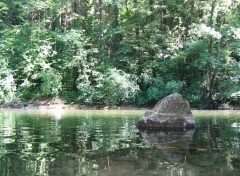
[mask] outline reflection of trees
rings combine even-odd
[[[239,128],[233,128],[233,124],[237,122],[232,118],[227,119],[225,118],[218,118],[210,117],[207,119],[203,119],[199,118],[197,123],[198,125],[194,135],[194,142],[191,146],[191,153],[187,158],[188,163],[194,165],[194,166],[207,167],[211,168],[209,172],[211,174],[222,174],[229,175],[229,174],[233,175],[238,172],[239,167],[237,168],[233,166],[234,162],[234,156],[240,156],[240,143]]]
[[[188,136],[186,132],[179,136],[173,133],[160,133],[157,135],[159,140],[157,142],[155,137],[150,140],[154,143],[163,141],[161,145],[153,145],[156,147],[151,147],[144,138],[139,135],[139,131],[135,127],[136,119],[123,115],[112,117],[105,117],[90,115],[87,116],[75,115],[57,120],[49,115],[35,115],[27,113],[20,114],[6,111],[0,113],[0,172],[7,176],[14,175],[49,175],[53,176],[66,175],[159,175],[197,175],[202,171],[208,174],[233,175],[239,172],[239,160],[240,152],[239,129],[237,120],[224,120],[213,118],[206,120],[197,119],[198,126],[194,134],[192,141],[186,140]],[[180,156],[178,160],[173,160],[174,156]],[[181,140],[186,142],[181,144]],[[171,139],[176,142],[168,141]],[[188,150],[189,143],[191,143]]]
[[[104,155],[100,156],[109,161],[103,167],[110,167],[110,159],[108,156],[109,152],[121,149],[132,147],[136,145],[144,146],[141,140],[137,139],[138,135],[135,126],[135,120],[127,117],[118,119],[112,118],[105,118],[107,119],[91,117],[81,118],[71,117],[60,120],[56,120],[50,117],[46,118],[47,115],[43,116],[26,113],[20,114],[8,111],[4,114],[0,112],[1,132],[1,137],[0,139],[2,144],[0,148],[1,156],[0,165],[1,163],[0,172],[4,174],[7,170],[8,175],[35,175],[62,175],[61,172],[65,175],[86,174],[96,170],[101,166],[90,156],[100,152]],[[58,170],[60,174],[55,174],[56,170]]]
[[[61,129],[57,121],[51,121],[51,123],[45,123],[48,121],[46,118],[41,120],[37,117],[33,117],[30,115],[26,115],[22,118],[11,112],[4,111],[4,113],[0,113],[1,135],[0,141],[1,143],[0,153],[1,158],[0,163],[1,163],[0,172],[2,173],[6,173],[6,175],[48,175],[49,163],[54,160],[53,154],[55,151],[55,149],[49,146],[50,143],[60,141],[61,139],[60,135]]]

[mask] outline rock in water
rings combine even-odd
[[[137,124],[138,129],[164,129],[168,130],[191,129],[195,128],[195,122],[193,118],[190,106],[187,100],[182,97],[183,96],[177,93],[174,93],[164,98],[158,102],[152,110],[145,112],[145,114],[141,118]]]

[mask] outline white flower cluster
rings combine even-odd
[[[199,27],[199,33],[201,36],[208,35],[212,37],[217,39],[221,39],[222,36],[220,32],[216,31],[215,29],[210,27],[205,24],[201,24]]]
[[[238,29],[234,30],[235,37],[238,39],[240,39],[240,28],[236,28]]]
[[[0,79],[0,84],[5,90],[9,90],[13,87],[14,81],[13,75],[9,74],[11,75],[9,75],[3,79],[1,81]]]

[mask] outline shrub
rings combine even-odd
[[[52,68],[49,68],[39,74],[42,81],[41,88],[41,95],[46,96],[54,96],[58,95],[58,94],[62,87],[62,82],[61,84],[62,79],[61,75],[56,70]]]
[[[148,87],[146,91],[140,91],[137,96],[137,104],[139,105],[154,104],[159,100],[168,95],[172,93],[179,92],[180,92],[183,86],[183,83],[180,81],[174,81],[176,80],[166,82],[160,77],[156,77],[158,78],[154,78],[152,84]]]
[[[81,75],[79,79],[78,88],[81,94],[80,99],[82,99],[85,103],[96,104],[100,104],[115,105],[123,103],[127,103],[133,101],[136,94],[139,89],[138,85],[137,84],[132,75],[126,73],[121,70],[118,70],[115,68],[111,69],[110,69],[104,74],[99,72],[95,72],[94,76],[90,77],[89,75]]]
[[[4,77],[1,79],[0,80],[0,103],[8,102],[13,101],[17,98],[15,96],[16,91],[16,87],[14,81],[13,75],[12,74],[8,74],[10,75]]]

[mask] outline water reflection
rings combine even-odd
[[[53,111],[54,117],[59,120],[60,119],[61,119],[63,112],[62,106],[60,105],[55,105],[54,109],[50,110]]]
[[[56,116],[53,112],[27,111],[6,111],[0,110],[0,173],[5,176],[9,176],[16,175],[21,176],[36,175],[57,176],[61,175],[72,176],[95,175],[99,176],[104,175],[114,176],[131,175],[160,175],[183,176],[194,175],[198,176],[205,175],[239,175],[240,171],[240,137],[239,126],[240,120],[239,116],[229,116],[226,118],[220,118],[213,116],[206,117],[201,115],[196,119],[197,123],[197,127],[195,131],[167,132],[148,132],[150,131],[139,132],[135,125],[142,113],[117,111],[116,112],[96,111],[74,111],[70,112],[62,111],[60,118],[56,118]]]
[[[165,157],[167,161],[176,162],[184,161],[188,152],[189,148],[189,144],[191,143],[193,138],[194,130],[189,130],[185,131],[141,131],[142,136],[151,144],[155,147],[161,150]]]

